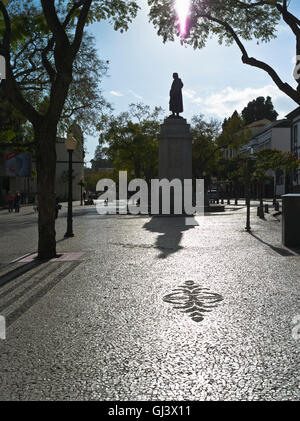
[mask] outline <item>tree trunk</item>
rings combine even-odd
[[[56,143],[57,125],[52,123],[45,124],[45,121],[34,127],[35,131],[35,139],[37,143],[36,154],[37,176],[38,201],[39,205],[38,231],[39,235],[38,244],[38,259],[49,259],[56,256],[55,207],[55,187],[56,165]]]

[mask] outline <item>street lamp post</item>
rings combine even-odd
[[[247,232],[251,232],[250,219],[250,189],[251,173],[251,169],[253,161],[253,149],[251,146],[250,151],[250,155],[251,156],[247,157],[247,166],[246,185],[246,203],[247,211],[246,222],[246,226],[245,228]]]
[[[250,219],[250,160],[248,157],[247,162],[247,170],[246,189],[246,203],[247,211],[246,224],[246,228],[245,228],[247,232],[251,232]]]
[[[80,186],[80,197],[81,197],[80,201],[80,205],[83,206],[83,189],[84,183],[83,178],[82,176],[79,183],[78,183]]]
[[[72,197],[72,171],[73,173],[72,166],[72,156],[73,152],[76,148],[77,144],[77,142],[75,138],[72,133],[73,132],[69,132],[67,136],[67,141],[66,139],[65,145],[69,155],[69,171],[68,178],[69,176],[68,182],[69,180],[68,195],[68,208],[67,225],[67,229],[66,233],[64,237],[67,238],[72,237],[74,236],[73,232],[72,207],[73,198]]]

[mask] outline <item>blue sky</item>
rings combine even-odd
[[[168,115],[169,90],[172,82],[172,72],[178,72],[184,84],[184,111],[183,116],[189,120],[193,115],[202,113],[208,118],[213,117],[222,120],[230,115],[236,109],[240,112],[249,101],[261,95],[265,96],[270,95],[277,111],[282,117],[297,106],[294,102],[276,88],[270,77],[264,71],[242,64],[240,52],[235,44],[229,47],[220,46],[215,39],[211,39],[205,48],[201,50],[181,46],[179,41],[164,44],[147,17],[149,9],[146,0],[139,0],[141,10],[127,32],[122,34],[115,31],[106,21],[92,25],[89,30],[95,35],[100,58],[110,61],[109,76],[103,80],[102,87],[105,98],[112,103],[116,114],[126,110],[131,102],[141,102],[152,107],[158,105],[163,107]],[[245,43],[249,55],[261,59],[275,67],[281,77],[287,82],[295,86],[293,75],[295,48],[295,38],[283,21],[278,28],[278,38],[270,43],[257,45],[255,41]],[[96,137],[88,137],[86,161],[92,159],[98,142]],[[292,0],[292,10],[299,16],[300,6],[298,1]]]

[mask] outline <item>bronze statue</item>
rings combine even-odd
[[[177,73],[173,73],[173,78],[174,80],[171,87],[170,94],[170,100],[169,104],[170,108],[169,108],[172,113],[173,114],[169,117],[179,117],[179,113],[182,113],[183,111],[182,89],[184,85],[183,84]]]

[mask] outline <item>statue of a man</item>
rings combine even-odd
[[[179,117],[179,113],[183,113],[182,89],[184,85],[183,84],[177,73],[173,73],[173,78],[174,80],[171,87],[170,94],[170,103],[169,101],[170,110],[172,113],[171,117]]]

